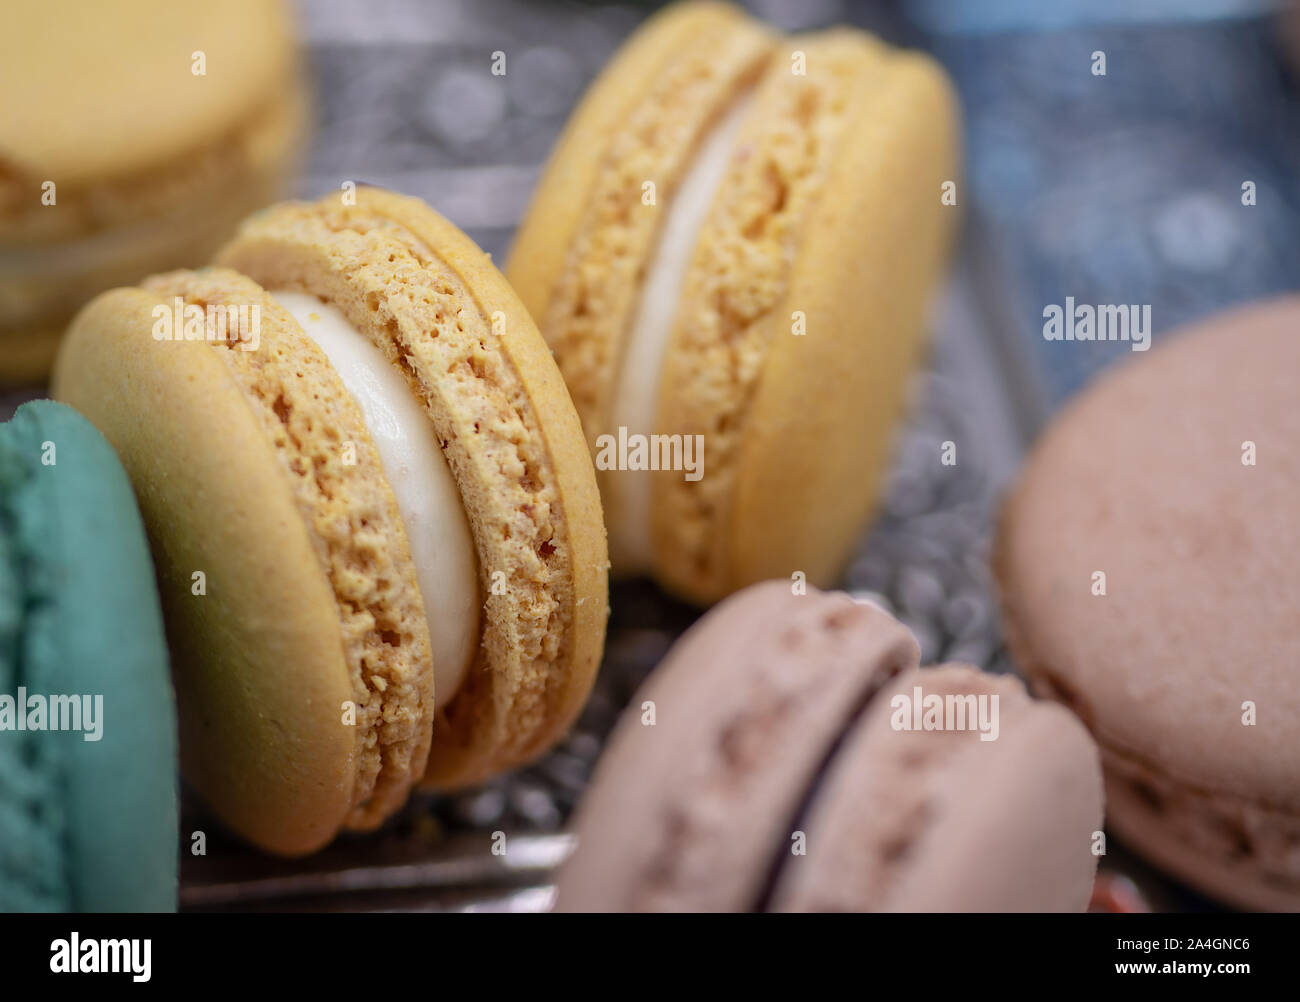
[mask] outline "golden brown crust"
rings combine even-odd
[[[11,0],[5,6],[5,36],[13,40],[0,64],[0,93],[23,97],[6,103],[3,135],[0,140],[6,160],[22,163],[31,173],[70,188],[186,159],[251,116],[278,93],[288,68],[298,60],[292,6],[287,0],[224,0],[220,4],[176,3],[172,0],[120,0],[111,4],[84,3],[79,0]]]
[[[603,143],[583,213],[564,252],[566,263],[538,320],[544,337],[554,351],[590,442],[604,431],[624,341],[664,213],[701,140],[762,69],[772,43],[767,29],[740,16],[703,19],[671,58],[661,65]],[[643,204],[646,182],[654,183],[654,205]]]
[[[821,197],[843,131],[861,88],[880,71],[887,52],[866,35],[846,31],[790,41],[774,55],[737,139],[727,171],[698,236],[679,301],[672,339],[665,357],[657,429],[665,434],[705,435],[707,474],[693,484],[672,470],[659,473],[654,482],[653,529],[657,548],[668,547],[660,562],[672,566],[671,578],[680,589],[698,596],[719,596],[728,589],[730,536],[719,528],[727,522],[735,486],[737,457],[748,411],[774,338],[790,333],[790,318],[778,309],[789,290],[791,267],[813,207]],[[808,62],[806,75],[794,75],[788,49],[798,49]]]
[[[631,110],[642,100],[651,83],[687,45],[692,36],[747,20],[746,13],[727,3],[671,3],[649,18],[615,55],[588,90],[566,124],[533,193],[530,206],[516,233],[506,270],[509,281],[534,318],[545,317],[567,261],[574,234],[588,210],[591,192],[604,162],[596,153],[607,146],[611,133],[622,126]]]
[[[218,258],[271,288],[307,291],[340,309],[405,375],[429,414],[461,493],[478,551],[485,610],[482,648],[461,690],[437,719],[427,779],[438,786],[464,785],[539,753],[571,722],[591,685],[603,636],[605,554],[591,465],[552,363],[526,311],[474,244],[418,201],[363,187],[350,207],[334,195],[313,204],[289,203],[252,217]]]
[[[552,157],[513,251],[509,269],[557,356],[592,444],[606,426],[628,331],[654,254],[660,213],[640,203],[641,183],[654,180],[658,207],[669,204],[705,133],[745,90],[754,92],[723,180],[697,237],[659,382],[656,434],[704,436],[702,479],[688,482],[680,471],[650,472],[653,575],[667,588],[697,602],[709,603],[748,583],[801,570],[813,582],[831,584],[875,503],[907,382],[920,353],[928,294],[945,256],[959,210],[941,203],[942,182],[957,179],[955,102],[941,70],[924,57],[892,50],[860,32],[844,29],[776,41],[734,8],[682,4],[647,22],[585,97]],[[791,336],[797,313],[806,337]],[[612,505],[612,521],[626,514]]]
[[[429,632],[402,519],[361,413],[322,350],[299,327],[294,318],[253,281],[228,269],[208,268],[197,272],[179,271],[149,278],[141,286],[171,303],[174,296],[201,307],[229,305],[255,307],[261,312],[257,349],[245,352],[236,341],[212,342],[274,446],[335,597],[340,620],[340,636],[353,685],[357,747],[356,777],[347,826],[360,829],[373,828],[401,805],[425,766],[431,738],[434,698]]]

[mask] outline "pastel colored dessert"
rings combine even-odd
[[[781,37],[727,4],[671,5],[636,33],[592,86],[560,137],[516,237],[506,273],[556,354],[597,463],[616,575],[650,574],[676,594],[706,604],[752,582],[803,571],[812,583],[832,584],[876,504],[909,377],[921,354],[928,294],[938,278],[959,211],[944,201],[944,185],[958,178],[956,100],[942,71],[924,55],[895,50],[856,30],[840,29],[805,36]]]
[[[1091,848],[1102,821],[1102,784],[1096,749],[1081,723],[1057,704],[1031,701],[1018,680],[955,664],[919,669],[917,642],[893,617],[840,593],[793,594],[787,582],[768,582],[745,589],[709,613],[681,639],[633,699],[610,740],[577,815],[578,848],[560,874],[555,907],[567,911],[1080,911],[1087,905],[1097,862]],[[930,729],[909,710],[919,686],[923,708],[933,696],[955,707],[946,730]]]
[[[363,186],[350,206],[340,196],[274,207],[250,217],[211,268],[165,274],[97,298],[76,318],[55,371],[54,392],[88,414],[118,449],[135,486],[154,549],[177,677],[184,775],[229,827],[260,846],[285,855],[312,851],[346,827],[371,829],[399,807],[417,780],[442,789],[471,784],[539,755],[567,729],[587,696],[601,655],[607,610],[607,556],[598,492],[575,412],[544,342],[506,281],[471,240],[420,201]],[[196,332],[213,338],[217,307],[256,307],[261,323],[255,339],[154,340],[177,299],[187,308],[213,308]],[[201,571],[207,594],[193,594]]]
[[[60,0],[10,0],[4,11],[5,36],[13,40],[0,63],[0,93],[7,95],[0,138],[0,382],[37,382],[47,379],[59,339],[77,308],[97,293],[163,269],[203,264],[249,211],[274,199],[292,164],[304,133],[306,102],[287,6],[282,0],[232,0],[218,4],[179,4],[166,0],[128,0],[107,4]]]
[[[1300,909],[1300,692],[1295,673],[1300,657],[1300,542],[1295,495],[1300,479],[1300,414],[1295,405],[1295,375],[1300,368],[1300,297],[1291,296],[1236,308],[1164,338],[1152,351],[1103,375],[1065,410],[1041,437],[1003,508],[995,553],[1009,647],[1036,690],[1063,701],[1086,722],[1102,749],[1107,781],[1108,825],[1126,844],[1205,894],[1246,909]]]
[[[165,911],[176,908],[178,843],[175,717],[160,606],[141,518],[126,477],[111,448],[86,420],[63,405],[42,401],[22,405],[11,421],[0,425],[0,912]]]

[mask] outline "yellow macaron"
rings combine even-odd
[[[506,273],[551,346],[572,394],[598,468],[615,574],[652,573],[666,588],[698,602],[711,602],[753,581],[801,572],[813,583],[832,584],[875,505],[909,373],[920,358],[928,295],[938,276],[956,223],[957,125],[954,97],[942,71],[926,56],[895,50],[856,30],[839,29],[803,36],[779,36],[727,4],[678,4],[655,16],[630,40],[589,90],[557,143],[512,250]]]
[[[59,338],[77,307],[104,289],[131,282],[154,270],[202,264],[249,211],[272,200],[289,170],[304,133],[307,103],[287,4],[279,0],[231,0],[218,4],[176,3],[169,0],[127,0],[106,4],[59,0],[15,0],[5,6],[6,54],[0,62],[0,92],[6,96],[0,116],[0,382],[38,381],[47,377]]]
[[[96,298],[75,320],[55,369],[54,393],[88,415],[116,448],[134,484],[153,546],[176,672],[184,775],[222,820],[251,841],[280,854],[312,851],[345,826],[371,828],[399,807],[416,781],[445,789],[469,784],[537,756],[562,735],[586,700],[600,659],[607,613],[606,546],[597,486],[576,413],[545,344],[510,286],[470,239],[418,200],[365,187],[315,203],[286,203],[253,215],[218,255],[215,267],[164,274]]]

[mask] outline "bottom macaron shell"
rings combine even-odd
[[[1127,845],[1171,874],[1223,902],[1243,910],[1289,912],[1300,911],[1300,881],[1261,866],[1249,850],[1250,840],[1264,839],[1281,847],[1300,845],[1300,817],[1263,811],[1227,795],[1209,795],[1160,784],[1129,763],[1119,765],[1106,753],[1107,825],[1122,844]]]

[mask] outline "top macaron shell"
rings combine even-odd
[[[108,176],[118,176],[207,147],[209,140],[235,128],[286,81],[292,32],[287,5],[263,0],[228,0],[214,5],[178,4],[163,0],[128,0],[111,4],[88,4],[73,0],[23,0],[6,5],[6,31],[14,41],[0,65],[0,93],[39,95],[39,99],[7,102],[4,137],[7,156],[34,177],[54,178],[72,188]],[[160,61],[174,62],[176,72],[166,77],[167,87],[154,72],[134,72],[122,62],[124,53],[145,53],[149,71]],[[198,51],[204,56],[203,74],[191,72]],[[51,121],[50,107],[64,112]]]
[[[485,613],[482,648],[462,687],[433,727],[426,780],[442,787],[469,784],[540,752],[572,722],[590,687],[599,660],[607,606],[603,525],[589,457],[559,375],[526,313],[481,250],[421,202],[363,187],[350,207],[334,196],[314,205],[287,204],[252,217],[220,257],[229,267],[165,276],[105,295],[83,311],[60,358],[54,388],[88,412],[119,449],[136,485],[156,552],[178,669],[187,777],[230,825],[256,843],[285,854],[311,851],[329,840],[342,822],[369,828],[393,808],[424,771],[432,714],[431,668],[397,687],[381,685],[385,709],[372,722],[390,782],[383,804],[358,803],[356,786],[367,748],[359,728],[340,726],[341,705],[356,698],[356,679],[385,659],[390,642],[340,647],[340,585],[380,582],[375,613],[357,623],[365,633],[398,621],[403,646],[427,650],[427,632],[412,617],[390,613],[395,597],[420,602],[402,532],[376,529],[393,500],[375,466],[367,436],[336,372],[266,289],[308,292],[342,310],[405,373],[443,443],[477,542]],[[197,342],[153,342],[151,312],[177,294],[197,303],[258,303],[262,308],[261,345],[249,352]],[[344,468],[336,461],[343,441],[358,443],[358,467]],[[191,574],[206,571],[207,596],[191,598]],[[362,521],[337,523],[330,506],[351,501],[345,511]],[[387,732],[396,725],[404,750],[388,756]],[[331,557],[349,546],[366,570]],[[399,585],[374,562],[388,561]]]
[[[1249,879],[1273,885],[1272,906],[1288,899],[1282,884],[1298,877],[1284,847],[1300,836],[1300,781],[1294,749],[1300,745],[1300,690],[1294,675],[1300,660],[1300,541],[1295,490],[1300,483],[1300,412],[1295,407],[1294,376],[1300,369],[1300,298],[1288,297],[1239,308],[1203,322],[1108,374],[1078,397],[1039,440],[1002,512],[995,556],[1010,649],[1038,689],[1065,702],[1087,723],[1103,748],[1108,768],[1138,784],[1182,839],[1222,858],[1263,867]],[[1222,896],[1262,904],[1264,899],[1244,888],[1244,871],[1215,890]],[[1197,882],[1207,865],[1183,862],[1184,876]],[[1254,724],[1245,726],[1248,704],[1256,709]]]
[[[892,51],[861,33],[845,30],[779,39],[734,8],[717,4],[674,5],[651,19],[594,84],[559,141],[516,239],[507,272],[556,353],[591,441],[610,427],[610,394],[659,224],[701,140],[743,93],[751,94],[726,170],[695,244],[661,374],[656,434],[704,435],[703,477],[691,483],[679,472],[610,472],[604,477],[653,476],[653,573],[670,589],[698,602],[710,602],[748,583],[803,570],[811,582],[830,583],[872,508],[910,370],[919,356],[926,292],[938,273],[956,216],[941,200],[941,183],[957,178],[955,103],[943,73],[923,56]],[[656,182],[655,205],[642,204],[646,180]],[[616,503],[607,512],[612,527],[625,515]],[[614,545],[614,570],[625,556]],[[798,316],[806,336],[792,334]]]
[[[308,117],[308,95],[298,60],[288,3],[283,0],[239,0],[218,4],[179,4],[158,0],[131,0],[110,4],[88,4],[65,0],[16,0],[5,7],[6,36],[18,41],[0,64],[0,93],[9,94],[0,144],[0,357],[0,381],[42,381],[48,376],[59,339],[78,306],[104,289],[130,284],[151,271],[203,263],[249,211],[274,199],[298,152]]]
[[[0,731],[0,911],[174,911],[177,892],[176,726],[160,608],[141,520],[128,482],[111,448],[87,421],[63,405],[40,401],[24,405],[0,432],[0,692],[15,698],[18,685],[40,696],[92,696],[102,700],[97,740],[85,741],[87,721],[82,717],[83,731]]]

